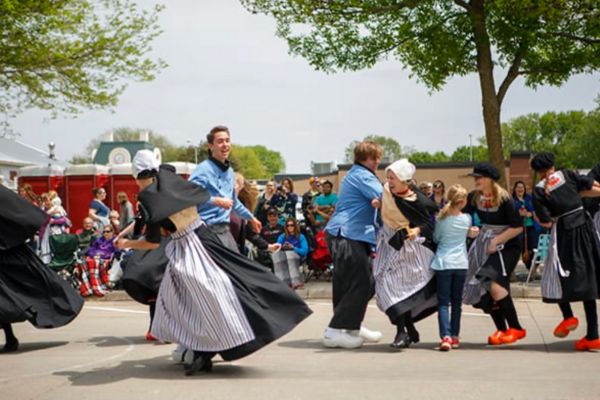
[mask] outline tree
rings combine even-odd
[[[600,160],[598,151],[600,144],[600,108],[588,113],[581,111],[571,111],[558,113],[548,112],[541,115],[537,114],[530,114],[512,119],[503,125],[503,135],[506,145],[505,149],[507,153],[514,151],[528,151],[533,152],[550,151],[556,154],[557,165],[570,168],[590,168]]]
[[[232,145],[232,151],[230,156],[230,160],[235,171],[240,172],[246,179],[255,179],[264,178],[267,174],[266,170],[259,157],[255,151],[251,148],[236,145]]]
[[[471,150],[472,152],[472,161],[477,162],[482,162],[488,160],[488,150],[487,146],[483,145],[476,145],[478,146],[473,146],[472,151],[470,146],[460,146],[454,151],[450,157],[450,161],[457,162],[467,162],[471,161]]]
[[[126,87],[125,81],[130,79],[142,81],[152,80],[157,72],[166,65],[162,60],[154,61],[146,57],[152,41],[160,32],[157,22],[158,14],[163,7],[157,6],[150,11],[140,10],[132,0],[67,1],[35,0],[5,0],[0,3],[0,29],[3,38],[0,42],[0,112],[11,118],[28,108],[38,108],[50,111],[53,117],[60,113],[75,114],[85,109],[109,108],[116,105],[119,96]],[[9,123],[4,121],[5,134],[10,132]]]
[[[426,152],[420,151],[415,151],[408,157],[409,161],[415,164],[434,163],[438,163],[450,161],[450,157],[446,154],[444,152],[440,151],[433,153]]]
[[[256,153],[265,169],[268,177],[272,177],[276,174],[285,170],[285,162],[280,152],[269,149],[262,145],[248,146],[248,148],[252,149]]]
[[[503,164],[503,149],[500,120],[502,103],[512,83],[519,77],[523,77],[527,86],[534,88],[542,84],[561,85],[573,74],[597,71],[600,67],[600,11],[597,0],[456,0],[452,1],[432,0],[428,1],[408,0],[340,0],[318,1],[296,0],[240,0],[250,12],[273,15],[277,22],[276,34],[286,40],[291,53],[306,58],[316,69],[328,72],[369,68],[381,59],[393,57],[411,70],[412,75],[432,90],[440,90],[450,77],[477,73],[479,78],[486,138],[489,149],[489,159],[501,170],[502,182],[506,182]],[[495,82],[495,70],[500,67],[504,76],[499,86]]]
[[[362,140],[364,141],[368,140],[373,141],[381,145],[383,149],[383,159],[387,162],[392,162],[396,160],[407,156],[411,152],[413,151],[412,148],[403,148],[395,139],[388,137],[377,135],[368,135]],[[361,141],[355,140],[348,144],[344,151],[345,157],[345,161],[349,163],[353,162],[354,158],[354,148]]]

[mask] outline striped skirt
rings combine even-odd
[[[424,246],[417,240],[406,240],[402,248],[398,251],[388,244],[388,240],[396,233],[392,229],[384,225],[379,233],[377,247],[377,256],[374,261],[373,266],[377,306],[384,312],[393,307],[400,313],[408,311],[412,311],[414,318],[423,310],[423,306],[427,303],[426,308],[434,307],[438,303],[430,304],[435,297],[435,292],[420,296],[424,289],[429,292],[429,288],[435,285],[433,280],[435,273],[430,267],[434,254],[431,250]]]
[[[151,331],[153,335],[161,340],[179,343],[189,349],[200,351],[218,352],[242,345],[255,339],[254,333],[238,299],[231,281],[227,275],[214,261],[194,231],[203,223],[199,219],[185,229],[174,233],[171,241],[164,250],[169,261],[162,280],[156,305],[156,312]]]

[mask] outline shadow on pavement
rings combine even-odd
[[[121,336],[117,337],[113,336],[98,336],[90,338],[89,342],[95,343],[96,347],[106,347],[127,346],[131,344],[140,345],[146,344],[150,345],[159,344],[163,344],[162,342],[154,341],[147,341],[144,336],[139,335],[137,336]]]
[[[60,371],[52,375],[67,377],[73,386],[91,386],[111,384],[133,378],[155,380],[177,380],[186,381],[191,380],[254,379],[264,377],[258,370],[247,366],[241,367],[217,359],[214,363],[212,372],[200,372],[190,377],[184,376],[184,368],[182,364],[175,364],[167,355],[154,358],[122,361],[119,365],[96,368],[90,371]]]
[[[59,342],[19,342],[19,347],[17,351],[5,353],[0,353],[1,356],[4,357],[12,355],[17,355],[40,350],[49,349],[66,345],[70,342],[66,341],[61,341]]]

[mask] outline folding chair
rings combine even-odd
[[[525,284],[529,283],[532,276],[536,277],[535,276],[535,272],[539,265],[543,265],[548,255],[549,250],[550,234],[540,234],[538,241],[538,245],[536,249],[534,249],[534,254],[532,260],[531,266]]]
[[[59,235],[53,235],[49,237],[49,241],[51,254],[51,260],[48,266],[64,279],[68,281],[76,288],[78,287],[78,282],[74,275],[75,266],[80,262],[78,258],[78,252],[79,242],[77,236],[72,234],[63,234]]]

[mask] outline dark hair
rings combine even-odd
[[[284,177],[286,178],[282,179],[281,184],[283,187],[283,183],[286,181],[290,182],[289,183],[290,189],[289,187],[290,193],[293,193],[294,191],[294,184],[292,179],[288,177]]]
[[[332,188],[333,188],[333,183],[331,181],[327,180],[326,180],[322,182],[321,183],[322,186],[327,184],[328,185]]]
[[[230,137],[230,133],[229,128],[223,125],[217,125],[211,129],[207,136],[207,142],[211,144],[214,142],[214,138],[217,132],[226,132]]]
[[[97,197],[98,193],[102,190],[107,191],[102,187],[95,187],[97,188],[93,188],[92,191],[94,197]]]
[[[528,194],[527,193],[527,186],[524,181],[520,180],[519,180],[514,183],[512,193],[513,198],[516,198],[516,189],[517,185],[522,184],[524,187],[525,191],[524,195]]]
[[[294,225],[294,232],[293,236],[299,239],[301,234],[300,229],[298,222],[295,218],[291,217],[290,217],[285,220],[284,229],[284,234],[285,238],[289,237],[290,235],[288,234],[287,227],[288,223],[292,222]]]

